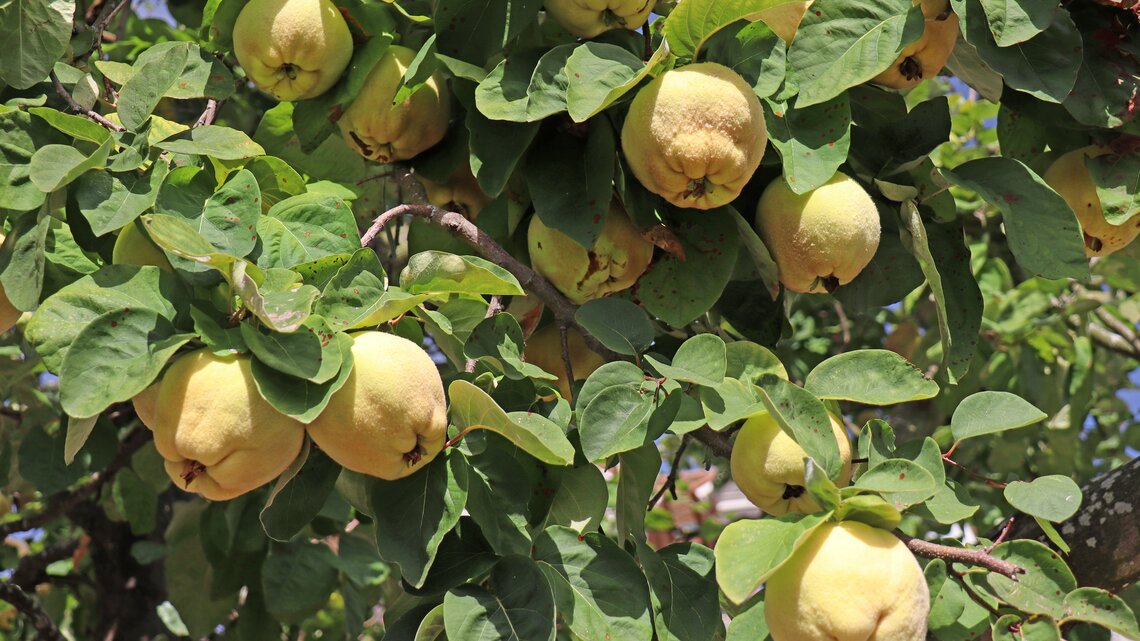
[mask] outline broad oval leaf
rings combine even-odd
[[[955,410],[951,420],[952,435],[956,441],[1028,426],[1045,419],[1047,415],[1023,399],[1011,393],[996,391],[981,391],[966,397]]]
[[[1080,507],[1082,500],[1082,494],[1079,486],[1070,477],[1058,475],[1050,475],[1037,478],[1029,482],[1015,481],[1005,487],[1004,496],[1011,506],[1027,514],[1057,523],[1072,517]]]
[[[556,465],[570,465],[574,458],[574,448],[557,424],[537,414],[517,413],[509,415],[487,394],[471,383],[464,380],[454,380],[448,388],[451,421],[461,430],[481,428],[490,430],[503,436],[539,460]]]
[[[898,354],[888,350],[858,350],[833,356],[816,366],[807,376],[804,387],[821,399],[847,400],[872,405],[886,405],[923,399],[932,398],[939,393],[938,383],[926,378],[922,371]]]
[[[768,577],[805,541],[812,530],[827,519],[829,513],[798,517],[787,517],[737,521],[728,525],[721,534],[714,549],[716,564],[717,583],[728,599],[737,604],[745,602]]]

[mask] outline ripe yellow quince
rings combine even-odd
[[[546,0],[544,6],[546,13],[570,33],[581,38],[593,38],[608,30],[615,29],[637,30],[645,24],[654,6],[654,0]]]
[[[126,225],[120,230],[112,251],[112,264],[126,264],[143,266],[152,265],[169,272],[173,270],[168,258],[160,247],[152,241],[136,220]]]
[[[451,174],[446,183],[438,183],[423,177],[418,177],[419,182],[423,185],[430,204],[450,211],[454,211],[462,214],[470,220],[474,222],[484,207],[493,200],[482,191],[468,164],[463,163]]]
[[[901,541],[888,531],[853,521],[822,524],[799,549],[772,574],[765,587],[765,616],[773,641],[922,641],[926,637],[930,598],[922,569],[912,554]]]
[[[278,412],[260,395],[252,376],[249,357],[245,355],[218,356],[204,348],[178,358],[167,370],[155,392],[153,386],[136,396],[135,407],[140,419],[153,431],[156,448],[165,461],[166,472],[179,488],[198,493],[211,500],[228,500],[263,485],[279,476],[298,455],[304,441],[304,428],[301,423]]]
[[[794,194],[782,176],[770,183],[761,196],[756,213],[757,230],[779,268],[779,278],[787,289],[805,293],[830,292],[854,279],[872,259],[879,245],[881,231],[878,211],[871,197],[857,182],[838,171],[832,178],[816,189],[801,195]]]
[[[14,327],[21,316],[22,312],[13,306],[6,294],[2,284],[0,284],[0,333],[3,333]],[[4,234],[0,233],[0,244],[5,238]]]
[[[1104,256],[1116,252],[1131,243],[1140,233],[1140,218],[1129,219],[1122,225],[1113,225],[1105,219],[1096,187],[1085,164],[1087,158],[1093,158],[1111,153],[1107,147],[1090,146],[1065,153],[1052,163],[1043,176],[1045,182],[1059,194],[1073,210],[1081,226],[1084,238],[1085,251],[1088,256]]]
[[[733,479],[748,499],[767,513],[778,516],[789,513],[816,513],[822,509],[804,487],[806,451],[781,429],[774,417],[769,412],[762,412],[747,419],[736,438],[730,460],[730,465]],[[834,480],[839,487],[848,485],[851,474],[851,450],[842,423],[831,416],[831,425],[843,463],[839,478]]]
[[[724,205],[735,199],[758,167],[766,148],[767,132],[762,107],[755,93],[739,74],[725,66],[708,62],[694,64],[664,72],[639,91],[632,101],[621,134],[622,149],[627,163],[640,183],[678,207],[708,209]]]
[[[654,244],[642,237],[620,205],[612,203],[601,232],[591,249],[587,249],[563,233],[543,224],[537,215],[533,216],[528,228],[527,240],[532,266],[576,305],[631,287],[646,270],[652,258]]]
[[[871,82],[887,87],[898,89],[905,89],[915,86],[925,79],[936,76],[945,65],[954,49],[959,31],[959,19],[950,9],[949,0],[921,0],[921,8],[925,18],[925,28],[921,38],[905,47],[898,58],[889,68],[873,78]],[[915,0],[913,4],[919,4],[920,0]]]
[[[573,400],[572,386],[567,378],[561,347],[561,334],[557,325],[547,325],[527,339],[523,355],[526,362],[533,364],[558,377],[555,385],[564,399]],[[568,352],[575,381],[584,380],[607,361],[601,356],[589,349],[580,333],[575,328],[568,328],[567,333],[567,342]]]
[[[343,17],[331,0],[251,0],[240,12],[235,22],[233,31],[234,53],[246,73],[258,88],[280,101],[291,101],[312,98],[322,94],[335,84],[351,59],[353,48],[352,36]]]
[[[404,101],[397,105],[392,104],[403,77],[416,52],[406,47],[392,45],[369,73],[358,95],[345,111],[338,123],[347,145],[363,157],[381,163],[389,163],[412,158],[439,142],[446,133],[450,112],[450,94],[443,76],[437,72]]]
[[[310,438],[336,462],[351,470],[389,480],[405,477],[423,467],[443,449],[448,424],[443,386],[436,365],[423,349],[411,341],[389,333],[367,331],[352,334],[353,370],[343,387],[334,394],[325,410],[307,426]]]

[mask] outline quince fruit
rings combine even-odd
[[[228,500],[261,486],[279,476],[299,454],[304,440],[304,425],[278,412],[260,394],[252,376],[249,357],[244,355],[218,356],[203,348],[181,357],[170,366],[155,391],[153,386],[136,397],[135,407],[140,419],[153,431],[156,448],[165,461],[166,472],[178,486],[212,500]]]
[[[240,64],[257,87],[280,101],[291,101],[312,98],[322,94],[335,84],[351,59],[353,48],[352,36],[343,17],[331,0],[251,0],[239,13],[233,28],[234,52]]]
[[[526,362],[533,364],[558,377],[555,385],[564,399],[573,400],[572,386],[567,379],[565,365],[562,357],[561,334],[557,325],[548,325],[527,339],[523,355]],[[583,381],[606,362],[603,357],[589,349],[580,333],[575,328],[568,328],[567,333],[568,352],[575,381]]]
[[[437,72],[405,100],[396,106],[393,101],[406,71],[416,54],[414,50],[400,46],[392,45],[369,73],[358,95],[345,111],[338,123],[347,145],[364,157],[379,163],[389,163],[412,158],[441,141],[447,130],[450,112],[450,94],[443,76]]]
[[[654,6],[654,0],[546,0],[544,6],[546,13],[570,33],[581,38],[593,38],[609,30],[616,29],[638,30],[646,23]]]
[[[1088,169],[1085,163],[1087,158],[1093,158],[1111,153],[1107,147],[1090,146],[1065,153],[1052,163],[1043,176],[1044,181],[1059,194],[1073,210],[1081,226],[1084,238],[1085,251],[1088,256],[1104,256],[1114,253],[1131,243],[1140,233],[1140,218],[1131,219],[1122,225],[1113,225],[1105,219],[1100,200]]]
[[[137,221],[133,221],[122,228],[119,233],[112,251],[112,263],[144,266],[151,265],[169,272],[174,271],[164,251],[157,244],[153,242]]]
[[[420,346],[402,337],[382,332],[367,331],[352,334],[353,370],[343,387],[332,395],[327,408],[306,427],[312,440],[340,465],[354,471],[389,480],[405,477],[423,467],[443,449],[448,424],[442,380],[434,362]]]
[[[22,312],[13,306],[6,294],[2,284],[0,284],[0,334],[5,332],[14,327],[21,316]],[[5,237],[3,234],[0,234],[0,243],[2,243]]]
[[[779,516],[789,513],[816,513],[822,509],[804,487],[806,451],[782,430],[774,417],[766,411],[747,418],[735,440],[730,461],[732,478],[750,501],[766,513]],[[851,474],[851,449],[842,424],[831,415],[831,426],[838,445],[843,464],[837,483],[841,487],[848,484]]]
[[[922,641],[926,637],[930,598],[923,571],[905,544],[888,531],[859,522],[844,521],[819,526],[805,543],[771,575],[765,587],[765,616],[773,641]]]
[[[646,270],[651,262],[654,245],[640,235],[622,208],[614,202],[610,208],[602,229],[592,248],[587,249],[565,234],[542,223],[537,215],[533,216],[528,228],[527,239],[532,267],[545,277],[573,303],[580,304],[631,287]]]
[[[739,74],[725,66],[709,62],[694,64],[664,72],[639,91],[632,101],[622,129],[621,142],[625,158],[636,179],[649,190],[679,207],[705,210],[726,204],[735,199],[760,164],[767,142],[767,131],[762,108],[755,93]]]
[[[446,183],[438,183],[423,177],[418,177],[419,181],[424,187],[429,203],[437,207],[463,214],[467,218],[474,222],[483,208],[493,200],[482,191],[468,164],[464,163],[451,174]]]
[[[787,289],[805,293],[830,292],[854,279],[872,259],[879,245],[881,231],[878,211],[869,194],[854,180],[838,171],[832,178],[816,189],[800,195],[794,193],[782,177],[769,184],[760,198],[756,213],[756,223],[759,234],[779,267],[779,278]]]
[[[925,18],[925,28],[921,38],[905,47],[898,58],[889,68],[873,78],[870,82],[883,86],[896,89],[906,89],[915,86],[925,79],[936,76],[946,64],[955,47],[959,31],[959,19],[950,9],[949,0],[921,0],[921,8]],[[914,4],[919,4],[919,0],[915,0]]]

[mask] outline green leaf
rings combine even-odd
[[[375,516],[376,540],[382,558],[386,561],[399,565],[403,578],[414,587],[422,586],[439,549],[439,545],[445,534],[457,524],[467,499],[469,468],[461,456],[442,453],[416,473],[395,481],[372,480],[368,488],[369,504]]]
[[[5,141],[0,147],[0,198],[7,208],[17,211],[26,211],[36,209],[45,201],[45,194],[30,179],[30,161],[37,150],[50,144],[66,142],[63,136],[39,120],[33,118],[26,112],[17,110],[0,113],[0,140]],[[10,60],[5,56],[4,61]]]
[[[68,416],[66,424],[66,437],[64,445],[63,460],[65,464],[69,465],[73,463],[77,454],[87,441],[98,419],[98,414],[84,418],[76,418]]]
[[[0,58],[0,79],[17,89],[26,89],[46,79],[55,62],[65,56],[72,33],[72,22],[75,11],[75,3],[65,0],[23,0],[0,4],[0,42],[5,43],[5,55]]]
[[[570,469],[562,475],[548,511],[544,519],[535,529],[542,530],[554,525],[569,527],[581,533],[595,531],[603,519],[609,498],[608,485],[600,470],[591,464]]]
[[[532,414],[525,420],[519,419],[516,412],[509,416],[490,396],[474,385],[464,380],[454,380],[447,389],[450,402],[451,421],[462,431],[469,429],[487,429],[499,434],[541,461],[556,465],[570,465],[574,458],[574,449],[560,428],[554,423],[537,414]]]
[[[334,346],[327,355],[321,347],[329,345],[332,334],[320,318],[309,317],[302,329],[291,333],[266,331],[250,322],[241,322],[240,329],[244,341],[255,357],[264,364],[285,374],[322,383],[332,377],[340,368],[340,359]],[[327,362],[331,371],[324,372],[324,377],[319,376],[325,368]]]
[[[1103,215],[1107,221],[1114,225],[1122,225],[1140,212],[1140,152],[1120,156],[1108,155],[1092,158],[1085,158],[1085,163],[1095,184]]]
[[[1057,621],[1050,617],[1044,616],[1034,616],[1023,622],[1017,615],[1004,615],[992,623],[992,640],[997,641],[1061,641],[1061,634]]]
[[[901,521],[901,514],[896,508],[882,498],[872,494],[860,494],[844,498],[835,512],[835,518],[840,521],[847,520],[857,521],[888,531],[895,529]]]
[[[669,255],[655,259],[653,268],[639,280],[637,291],[638,298],[650,314],[674,327],[684,327],[710,309],[720,297],[731,276],[737,260],[740,238],[736,223],[730,215],[718,215],[717,211],[697,211],[672,209],[669,218],[670,226],[680,239],[686,260]]]
[[[734,378],[728,378],[722,384],[715,387],[700,387],[699,394],[703,415],[710,428],[718,431],[737,421],[767,409],[756,386]]]
[[[312,313],[312,307],[320,292],[313,286],[300,284],[300,276],[290,270],[272,268],[265,273],[262,281],[258,281],[255,266],[243,260],[237,260],[232,263],[230,273],[223,272],[246,308],[270,329],[280,332],[293,332],[302,326]]]
[[[1049,0],[1024,0],[1020,2],[1011,2],[999,0],[982,0],[981,4],[992,35],[997,46],[1006,47],[1026,41],[1047,28],[1053,21],[1058,10],[1058,4]]]
[[[611,539],[593,532],[583,536],[568,528],[553,526],[536,537],[533,555],[552,586],[559,613],[570,629],[578,636],[585,639],[607,639],[611,641],[650,641],[653,631],[649,590],[644,576],[632,558]]]
[[[500,436],[488,434],[481,451],[467,455],[469,492],[465,509],[478,526],[493,551],[500,555],[529,553],[532,545],[529,525],[530,505],[549,471],[533,458]]]
[[[588,41],[573,49],[565,64],[565,78],[567,83],[566,104],[570,117],[576,122],[584,122],[612,104],[624,94],[634,88],[653,66],[655,61],[651,59],[648,64],[622,47],[605,43]]]
[[[714,554],[711,549],[696,543],[675,543],[656,551],[643,542],[637,541],[637,556],[649,582],[654,612],[655,633],[660,641],[704,641],[714,638],[722,622],[714,573]]]
[[[38,149],[31,158],[29,173],[31,181],[37,188],[46,193],[52,192],[71,183],[89,170],[103,168],[113,145],[113,139],[108,138],[90,154],[85,154],[74,146],[50,144]]]
[[[339,197],[314,193],[287,197],[271,207],[266,215],[257,219],[256,229],[262,243],[262,251],[256,262],[261,268],[278,267],[289,268],[327,256],[343,253],[352,253],[360,248],[355,220],[350,207]],[[254,173],[250,172],[250,176],[258,180]]]
[[[795,106],[801,108],[824,103],[838,96],[846,89],[866,82],[888,68],[896,59],[906,45],[920,39],[926,22],[919,7],[900,0],[871,0],[853,4],[833,3],[815,5],[804,15],[788,53],[789,69],[794,71],[800,90]]]
[[[533,560],[522,555],[510,555],[502,558],[492,569],[487,581],[483,585],[467,584],[449,591],[444,599],[444,619],[448,638],[476,641],[553,641],[555,637],[555,608],[553,592],[546,577]]]
[[[191,155],[209,156],[219,160],[241,160],[256,156],[266,155],[264,148],[252,140],[244,133],[238,130],[216,125],[204,125],[175,135],[158,142],[154,146],[170,152]]]
[[[458,585],[476,581],[487,573],[500,557],[496,555],[470,516],[462,516],[455,528],[445,535],[440,544],[436,557],[422,586],[418,588],[405,587],[408,593],[418,596],[432,596],[441,594]]]
[[[767,641],[771,639],[769,630],[765,616],[763,594],[759,594],[748,609],[736,615],[731,621],[728,627],[726,641]]]
[[[765,347],[749,341],[734,341],[726,345],[726,377],[739,379],[749,383],[757,383],[764,374],[771,374],[787,380],[788,376],[786,369],[779,359],[772,351]]]
[[[955,410],[951,420],[952,435],[956,441],[1023,427],[1034,424],[1046,418],[1046,414],[1018,396],[1007,392],[993,391],[982,391],[971,395],[962,400]]]
[[[330,341],[334,346],[324,351],[330,363],[339,363],[338,368],[321,367],[318,378],[331,377],[319,383],[283,373],[265,364],[258,357],[251,360],[252,375],[259,392],[277,411],[305,423],[310,422],[319,416],[327,406],[333,394],[343,387],[351,373],[354,364],[351,351],[352,339],[344,333],[336,333]],[[335,349],[340,354],[331,357],[331,349]]]
[[[779,152],[782,160],[784,179],[795,194],[804,194],[826,183],[846,160],[851,143],[852,114],[848,96],[844,93],[818,104],[807,107],[793,107],[782,101],[764,100],[769,139]]]
[[[135,72],[120,88],[117,107],[121,122],[128,130],[136,130],[146,121],[167,91],[177,83],[188,61],[190,52],[189,46],[185,45],[165,46],[145,57],[140,56],[134,65]]]
[[[570,44],[563,44],[546,51],[525,48],[516,52],[498,64],[477,87],[475,93],[476,104],[480,113],[491,119],[519,122],[534,122],[566,110],[567,60],[577,47]]]
[[[115,475],[111,490],[112,501],[119,512],[129,523],[132,534],[142,536],[150,533],[156,527],[158,507],[158,494],[154,488],[131,469],[127,468],[119,471]]]
[[[442,54],[481,66],[498,53],[525,30],[532,27],[542,6],[541,0],[522,0],[506,3],[490,0],[442,0],[434,5],[433,20],[438,27],[436,48]]]
[[[826,473],[829,478],[838,479],[842,464],[838,446],[831,424],[831,418],[823,404],[808,391],[770,373],[762,377],[759,384],[759,398],[777,421],[784,432],[791,436]]]
[[[267,537],[277,541],[287,541],[296,536],[320,513],[333,489],[342,467],[313,445],[306,437],[304,448],[297,458],[278,478],[260,514],[260,520]]]
[[[161,184],[168,172],[168,166],[160,161],[141,175],[134,172],[116,174],[105,171],[88,172],[79,178],[75,195],[80,212],[90,225],[93,234],[102,235],[122,227],[153,207]]]
[[[1010,247],[1019,264],[1031,273],[1048,278],[1085,278],[1088,274],[1088,262],[1079,225],[1066,202],[1045,184],[1044,180],[1019,161],[995,156],[977,159],[960,165],[953,170],[943,170],[943,174],[949,181],[974,191],[1001,211]]]
[[[611,206],[616,150],[616,134],[607,119],[592,120],[586,138],[565,134],[555,135],[532,147],[527,156],[526,184],[534,203],[535,212],[546,226],[562,232],[584,247],[592,248],[601,231]]]
[[[670,51],[677,56],[695,59],[706,40],[720,29],[740,20],[762,20],[785,40],[791,40],[806,7],[805,3],[794,0],[773,0],[753,1],[695,0],[686,4],[678,4],[668,16],[664,29]]]
[[[1061,623],[1073,621],[1084,621],[1110,629],[1128,638],[1140,638],[1140,631],[1135,614],[1121,598],[1105,590],[1093,587],[1082,587],[1069,592],[1064,599]]]
[[[619,455],[619,475],[616,500],[616,525],[619,542],[624,546],[633,541],[642,541],[646,540],[645,523],[646,508],[660,474],[662,463],[660,452],[655,444],[650,443]]]
[[[1006,486],[1003,493],[1010,505],[1019,511],[1057,523],[1064,521],[1073,516],[1080,507],[1082,496],[1079,486],[1068,476],[1050,475],[1037,478],[1029,482],[1015,481]]]
[[[370,324],[371,317],[381,311],[388,296],[386,289],[387,277],[375,251],[370,248],[361,248],[356,250],[325,284],[321,297],[316,303],[315,312],[324,315],[330,327],[343,330]],[[417,303],[424,298],[416,298]]]
[[[327,544],[299,541],[294,543],[273,545],[261,568],[261,586],[269,612],[279,619],[286,621],[300,621],[318,611],[327,601],[337,582],[337,558]]]
[[[435,251],[425,251],[411,256],[399,279],[403,290],[410,294],[428,293],[433,294],[452,294],[501,295],[520,296],[524,293],[516,278],[500,266],[475,256],[461,256]]]
[[[712,387],[718,385],[724,381],[727,364],[726,346],[724,340],[714,334],[704,333],[690,337],[678,348],[673,358],[672,363],[668,365],[650,355],[645,357],[663,376],[677,380]]]
[[[465,126],[468,132],[469,158],[472,171],[484,192],[491,197],[498,197],[503,191],[507,182],[539,131],[539,123],[519,123],[490,119],[482,115],[475,106],[475,98],[469,84],[455,83],[453,89],[466,110]]]
[[[935,494],[937,486],[930,472],[915,462],[903,459],[886,459],[873,466],[861,475],[852,487],[861,490],[885,493],[895,509],[902,510]]]
[[[731,217],[736,226],[743,250],[748,252],[754,267],[766,292],[773,302],[779,296],[780,286],[778,276],[778,268],[767,247],[760,238],[753,226],[734,207],[726,206],[717,211],[723,211]],[[724,298],[730,298],[727,294]]]
[[[607,297],[588,301],[578,308],[575,314],[575,320],[606,347],[618,353],[633,356],[643,351],[652,343],[654,336],[654,329],[644,310],[639,306],[627,300],[613,297]]]
[[[987,573],[979,579],[998,597],[1026,613],[1047,615],[1060,619],[1064,613],[1063,600],[1065,595],[1077,587],[1073,574],[1058,554],[1041,543],[1030,540],[1016,540],[1001,543],[990,552],[993,557],[1010,562],[1027,571],[1018,576],[1016,581],[994,572]]]
[[[509,379],[518,380],[530,377],[546,380],[556,380],[557,376],[546,372],[538,366],[522,361],[522,353],[524,345],[523,330],[511,314],[496,314],[479,323],[470,334],[464,346],[464,353],[468,359],[480,359],[493,365],[496,369],[504,372]]]
[[[160,62],[168,56],[179,55],[172,49],[185,49],[186,59],[179,76],[175,77],[173,83],[166,87],[163,96],[179,100],[202,98],[227,99],[234,91],[234,75],[222,61],[206,52],[197,44],[189,42],[160,42],[139,53],[134,65],[108,60],[94,60],[95,67],[117,85],[127,85],[148,63]],[[159,78],[164,84],[167,78]]]
[[[840,501],[839,489],[814,462],[811,458],[804,457],[803,461],[805,465],[805,485],[807,490],[820,506],[827,511],[831,511],[837,508]]]
[[[826,520],[828,514],[737,521],[729,524],[721,533],[715,549],[717,583],[727,598],[734,603],[741,604],[748,600],[761,584],[800,546],[805,542],[815,528]]]
[[[237,593],[214,594],[211,588],[218,572],[206,556],[204,546],[209,534],[202,529],[203,514],[208,506],[204,501],[189,502],[177,502],[172,506],[173,516],[165,532],[166,554],[161,564],[167,579],[168,596],[191,635],[200,638],[213,632],[219,620],[224,620],[238,603]]]
[[[147,387],[155,380],[169,358],[180,347],[193,338],[193,334],[179,333],[159,311],[144,307],[113,310],[94,319],[77,333],[62,362],[60,369],[60,404],[69,416],[82,418],[96,415],[115,402],[127,401]]]
[[[654,409],[653,397],[630,387],[614,386],[602,391],[592,398],[582,411],[579,421],[579,429],[583,453],[588,460],[597,461],[619,453],[631,450],[646,444],[648,433],[648,421]]]
[[[815,367],[807,376],[804,387],[821,399],[847,400],[870,405],[888,405],[936,397],[939,392],[939,384],[926,378],[922,371],[897,353],[886,350],[875,350],[867,349],[843,353],[827,359]]]

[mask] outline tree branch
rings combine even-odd
[[[82,115],[107,128],[113,131],[120,132],[127,131],[124,127],[115,124],[93,110],[85,108],[76,101],[63,85],[54,71],[49,76],[57,94],[67,102],[68,106],[74,113]]]
[[[138,427],[119,444],[119,448],[115,457],[107,467],[92,474],[90,479],[72,491],[62,492],[48,498],[46,507],[41,511],[10,522],[0,524],[0,541],[14,533],[21,532],[46,525],[70,511],[77,506],[97,494],[101,487],[113,478],[118,471],[128,465],[134,453],[151,440],[149,430]]]
[[[705,425],[690,433],[697,440],[701,442],[714,454],[719,457],[727,459],[731,457],[732,449],[732,445],[729,435],[714,430],[707,425]]]
[[[0,599],[9,603],[21,613],[28,618],[30,626],[35,630],[40,641],[65,641],[55,623],[51,619],[38,600],[10,581],[2,581],[0,585]]]
[[[1017,574],[1024,574],[1025,570],[1016,565],[1000,559],[994,558],[983,549],[960,548],[938,544],[915,538],[900,532],[894,532],[895,536],[902,540],[912,553],[929,558],[939,558],[949,562],[954,562],[981,567],[1015,580]]]
[[[378,216],[361,239],[362,246],[368,246],[381,230],[392,221],[406,215],[418,216],[444,229],[471,246],[483,257],[507,270],[519,281],[523,288],[535,294],[553,313],[560,326],[573,326],[578,328],[590,349],[609,361],[624,360],[624,357],[608,349],[578,324],[575,318],[577,307],[572,304],[546,279],[516,259],[492,238],[461,214],[425,204],[401,204]]]
[[[220,103],[216,100],[212,98],[209,98],[205,108],[192,127],[195,128],[212,124],[216,118],[219,110],[220,110]]]
[[[691,442],[691,433],[684,435],[673,457],[669,473],[664,483],[649,501],[647,510],[652,510],[662,498],[667,490],[669,491],[672,499],[677,500],[676,483],[679,477],[681,461],[689,443]]]
[[[94,31],[92,46],[86,51],[76,57],[76,60],[81,60],[88,57],[97,50],[101,49],[103,35],[108,25],[121,10],[129,4],[129,0],[119,0],[115,3],[108,0],[104,5],[100,14],[95,23],[91,25],[90,30]]]
[[[491,318],[505,309],[502,300],[502,296],[498,295],[493,295],[490,300],[488,307],[485,314],[484,319]],[[468,358],[465,364],[465,372],[472,373],[475,371],[478,359]]]

